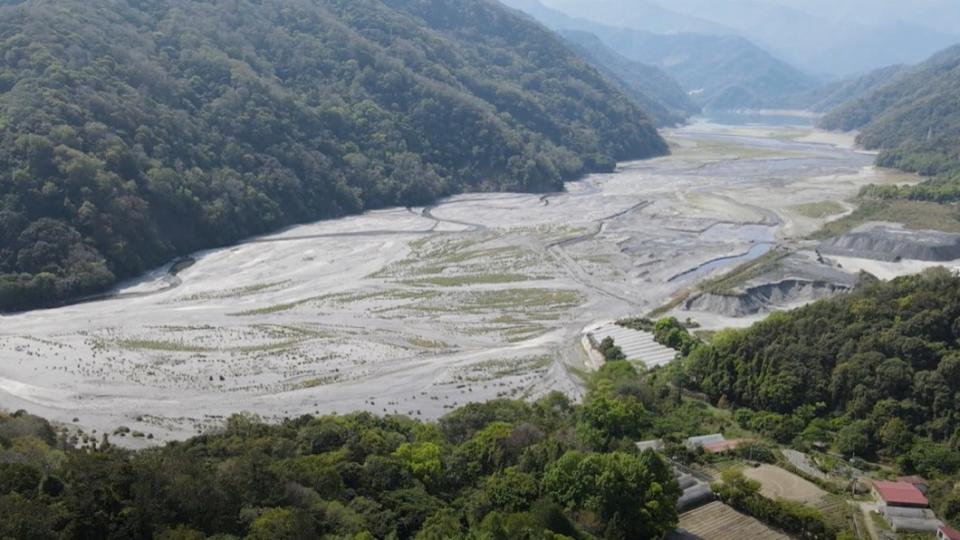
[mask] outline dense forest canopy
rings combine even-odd
[[[820,126],[827,129],[848,130],[861,129],[857,141],[867,148],[880,150],[877,165],[918,173],[930,178],[918,185],[901,186],[891,185],[868,186],[862,193],[864,197],[881,200],[904,199],[952,204],[960,201],[960,45],[939,52],[921,65],[874,72],[860,81],[867,92],[861,92],[860,97],[847,102],[821,119]]]
[[[239,0],[191,1],[30,0],[0,4],[0,310],[34,307],[96,291],[187,251],[224,244],[284,225],[390,205],[415,205],[464,190],[552,191],[586,171],[611,170],[616,161],[664,154],[667,147],[645,114],[548,31],[490,0],[305,0],[300,2]]]
[[[960,68],[960,45],[940,52],[922,64],[900,71],[888,83],[833,111],[822,119],[821,126],[828,129],[850,130],[861,129],[858,140],[865,148],[881,150],[880,164],[932,176],[939,175],[954,175],[960,168]]]
[[[834,437],[836,446],[844,454],[897,459],[904,470],[933,476],[960,472],[960,277],[940,267],[890,282],[876,282],[862,287],[854,293],[818,302],[788,313],[776,314],[746,330],[726,331],[714,336],[710,343],[695,349],[687,360],[687,374],[693,384],[713,399],[760,412],[742,417],[748,425],[783,442],[830,442]]]
[[[891,82],[897,77],[910,71],[911,67],[904,65],[894,65],[873,70],[865,74],[827,84],[819,87],[798,99],[798,106],[820,113],[827,113],[853,102],[868,95]]]
[[[209,538],[265,540],[338,539],[499,540],[626,539],[659,538],[676,527],[679,487],[665,458],[650,451],[640,453],[632,442],[643,435],[696,431],[711,421],[705,408],[676,404],[670,395],[645,386],[630,365],[621,360],[601,370],[582,406],[571,404],[563,395],[551,394],[533,403],[502,400],[464,406],[432,424],[401,417],[376,417],[365,412],[343,416],[301,417],[270,426],[243,414],[229,418],[224,428],[186,441],[134,452],[120,449],[92,434],[65,436],[41,419],[20,411],[0,418],[0,538],[195,539]]]

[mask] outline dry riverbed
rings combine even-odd
[[[469,194],[451,198],[431,208],[394,209],[301,226],[225,249],[194,254],[195,262],[171,280],[164,269],[120,289],[118,298],[0,318],[0,409],[26,409],[91,433],[113,433],[120,425],[131,430],[122,440],[130,446],[189,436],[218,425],[230,414],[246,410],[269,420],[302,414],[363,410],[433,419],[462,404],[499,397],[534,398],[555,389],[577,397],[586,358],[580,345],[580,331],[598,321],[648,313],[707,279],[777,249],[808,252],[813,244],[803,239],[827,221],[853,209],[848,202],[864,184],[901,181],[903,177],[873,168],[871,155],[855,151],[843,141],[802,128],[729,128],[700,124],[668,132],[674,155],[656,160],[622,164],[616,173],[589,177],[559,194]],[[745,320],[705,314],[713,327]]]

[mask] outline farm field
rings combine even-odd
[[[772,528],[749,516],[743,514],[720,502],[714,502],[681,515],[678,531],[671,536],[670,540],[790,540],[792,538]]]
[[[783,499],[815,506],[828,494],[816,485],[797,475],[776,466],[765,464],[755,467],[748,467],[743,470],[744,476],[761,483],[761,494],[772,499]]]

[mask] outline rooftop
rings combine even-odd
[[[734,450],[740,446],[745,441],[741,439],[736,439],[703,444],[704,450],[709,453],[716,454]]]
[[[927,507],[929,504],[925,496],[914,485],[904,482],[873,481],[874,488],[878,494],[886,504]]]
[[[725,441],[725,437],[721,434],[714,434],[691,437],[686,440],[686,445],[689,447],[704,446],[706,445]]]
[[[656,451],[661,451],[664,447],[664,442],[660,439],[653,439],[649,440],[636,442],[636,446],[638,450],[643,451],[649,449]]]
[[[960,540],[960,531],[958,531],[949,527],[941,527],[937,530],[941,535],[941,537],[950,540]]]

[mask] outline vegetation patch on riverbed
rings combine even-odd
[[[704,281],[700,286],[700,290],[707,293],[730,296],[736,294],[737,288],[748,281],[764,274],[775,268],[778,263],[790,253],[786,249],[774,249],[753,260],[742,264],[722,276]]]
[[[802,216],[815,219],[820,219],[841,214],[847,209],[843,205],[835,201],[818,201],[820,202],[805,203],[792,206],[789,209]]]
[[[956,205],[917,201],[860,199],[858,208],[849,215],[827,224],[811,236],[812,239],[824,239],[844,235],[857,227],[870,222],[890,222],[903,224],[906,228],[916,230],[934,230],[951,233],[960,233],[960,214]]]

